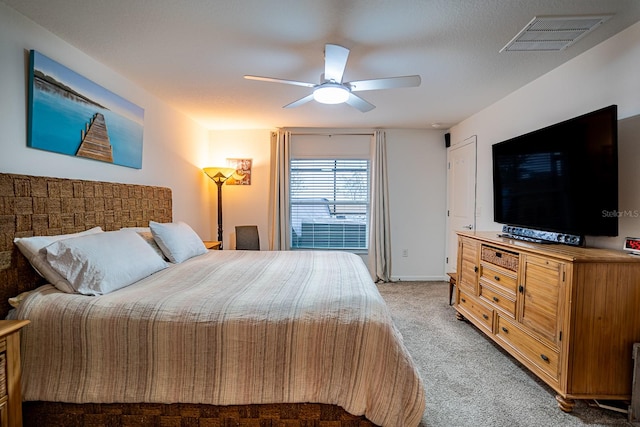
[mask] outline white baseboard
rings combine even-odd
[[[447,281],[449,280],[447,276],[392,276],[390,281]]]

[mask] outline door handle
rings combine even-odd
[[[465,225],[467,226],[463,226],[461,227],[467,229],[471,230],[473,229],[473,225]]]

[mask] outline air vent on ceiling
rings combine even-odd
[[[535,17],[505,46],[499,51],[560,51],[566,48],[609,19],[613,15],[602,15],[600,16],[549,16]]]

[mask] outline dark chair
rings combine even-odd
[[[235,226],[236,236],[236,250],[260,250],[259,234],[257,226],[253,225],[247,225],[243,226]]]

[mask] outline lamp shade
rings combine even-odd
[[[337,104],[345,102],[349,97],[349,90],[343,86],[339,84],[333,83],[326,83],[314,89],[313,95],[314,99],[318,102],[326,104]]]
[[[232,177],[235,179],[242,179],[244,175],[238,173],[236,169],[231,167],[203,167],[203,172],[213,180],[217,186],[217,192],[218,202],[217,206],[218,224],[218,240],[220,243],[219,249],[222,250],[223,248],[222,242],[223,238],[222,217],[222,186],[228,179]]]
[[[228,167],[206,167],[202,169],[208,176],[215,181],[220,179],[225,180],[231,176],[236,172],[236,169]]]

